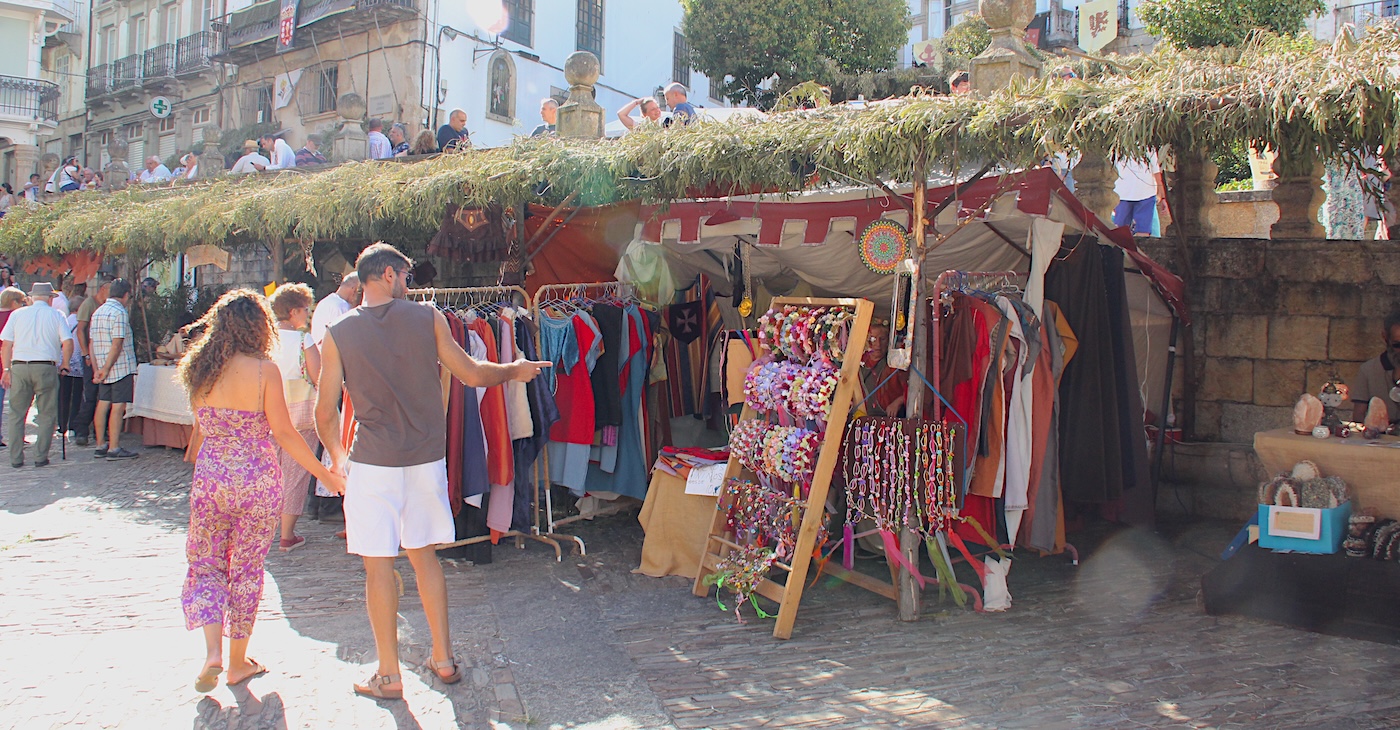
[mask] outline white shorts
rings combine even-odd
[[[406,467],[387,467],[351,462],[347,465],[347,482],[344,500],[348,553],[368,557],[396,557],[400,548],[414,549],[455,541],[455,526],[449,502],[445,458],[433,462]]]

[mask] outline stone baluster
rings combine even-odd
[[[198,169],[196,173],[196,179],[208,179],[222,176],[226,169],[224,156],[219,148],[220,129],[215,125],[210,125],[203,128],[203,150],[198,153]]]
[[[333,158],[338,162],[349,160],[365,160],[369,158],[368,141],[367,133],[361,125],[367,110],[367,105],[363,97],[355,93],[348,93],[339,97],[336,110],[343,122],[341,130],[337,132],[332,143]]]
[[[598,139],[604,137],[604,110],[595,100],[595,85],[600,75],[600,63],[595,55],[586,51],[577,51],[569,56],[565,63],[565,77],[570,86],[569,99],[558,109],[557,132],[560,137],[569,138]]]
[[[991,41],[989,47],[970,62],[970,78],[973,89],[979,92],[988,93],[1009,85],[1013,77],[1036,78],[1043,64],[1026,50],[1024,36],[1025,27],[1036,17],[1036,4],[1034,0],[979,0],[979,12],[990,27]]]
[[[1075,185],[1075,197],[1106,224],[1113,227],[1113,213],[1119,201],[1115,188],[1117,177],[1117,167],[1098,149],[1086,149],[1081,151],[1080,159],[1073,169]]]
[[[1204,149],[1184,150],[1174,146],[1175,170],[1169,174],[1169,194],[1173,219],[1163,232],[1164,236],[1175,236],[1179,227],[1186,237],[1207,239],[1215,236],[1212,216],[1219,199],[1214,187],[1218,167]],[[1181,209],[1176,207],[1179,201]]]
[[[1277,184],[1272,191],[1272,198],[1278,207],[1279,217],[1270,230],[1270,239],[1308,239],[1321,240],[1326,238],[1325,228],[1318,221],[1318,213],[1325,201],[1325,195],[1321,186],[1321,180],[1324,173],[1323,165],[1311,151],[1302,154],[1291,152],[1281,152],[1274,160],[1273,169],[1277,176]]]

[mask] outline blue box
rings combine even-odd
[[[1292,552],[1316,554],[1330,554],[1338,552],[1347,533],[1352,506],[1347,502],[1334,508],[1324,509],[1282,507],[1259,504],[1258,518],[1260,530],[1258,543],[1262,547],[1281,552]]]

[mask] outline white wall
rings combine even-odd
[[[515,135],[528,135],[539,123],[538,102],[550,94],[551,87],[567,89],[562,68],[567,57],[576,50],[576,0],[536,0],[532,44],[528,47],[503,39],[500,46],[508,51],[521,50],[540,56],[539,63],[515,55],[516,82],[515,125],[487,119],[487,77],[491,53],[480,53],[473,64],[473,48],[487,48],[494,38],[471,17],[468,7],[486,3],[437,0],[429,3],[428,16],[438,24],[430,26],[429,43],[436,43],[438,27],[445,25],[486,40],[480,43],[466,36],[444,41],[441,52],[443,81],[447,89],[437,123],[445,124],[447,112],[456,107],[466,110],[474,145],[481,147],[508,144]],[[650,96],[656,87],[671,83],[674,32],[679,29],[682,13],[678,0],[605,0],[602,72],[596,92],[597,102],[605,108],[605,123],[615,119],[615,111],[636,96]],[[690,101],[699,106],[723,106],[708,97],[709,83],[703,75],[692,70]],[[425,107],[432,109],[433,51],[428,49]]]

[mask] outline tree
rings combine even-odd
[[[978,13],[968,13],[962,20],[947,31],[944,36],[945,47],[950,55],[964,59],[971,59],[981,54],[991,43],[990,26]]]
[[[1251,33],[1257,30],[1266,30],[1281,36],[1291,36],[1303,31],[1307,19],[1326,10],[1321,0],[1145,0],[1139,7],[1139,14],[1149,32],[1178,48],[1201,48],[1213,46],[1238,46],[1247,41]]]
[[[808,80],[824,80],[830,69],[846,74],[885,70],[896,66],[898,48],[906,42],[909,25],[905,0],[682,0],[684,15],[682,29],[692,50],[692,66],[709,77],[715,96],[768,107],[781,91]]]

